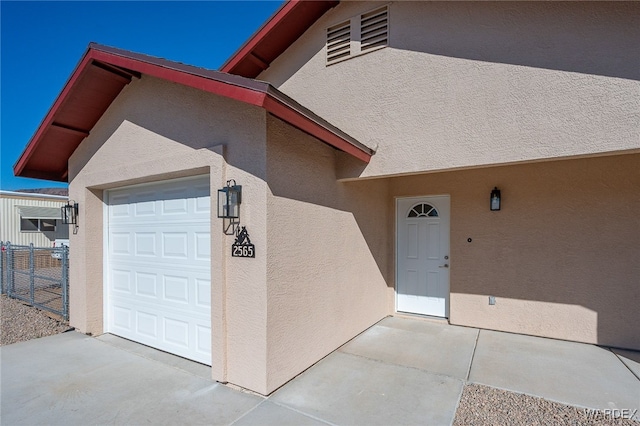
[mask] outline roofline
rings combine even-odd
[[[374,154],[374,150],[365,145],[325,120],[282,92],[269,85],[267,89],[268,91],[268,95],[275,100],[297,111],[306,118],[327,131],[332,133],[350,143],[355,147],[365,152],[369,152],[372,156]]]
[[[26,165],[27,161],[31,156],[37,145],[36,141],[42,136],[47,128],[53,121],[53,117],[68,95],[74,82],[79,78],[81,74],[80,70],[83,70],[86,66],[88,53],[90,52],[90,48],[85,51],[85,52],[72,73],[64,85],[62,90],[50,108],[33,135],[22,153],[16,162],[13,167],[15,176],[20,176]],[[47,179],[43,175],[42,179]]]
[[[290,20],[289,18],[295,10],[312,1],[310,0],[285,0],[278,10],[230,57],[226,60],[220,68],[220,71],[235,74],[234,69],[243,62],[246,61],[263,63],[263,67],[267,68],[270,64],[263,61],[260,57],[252,56],[254,51],[258,45],[263,42],[268,43],[274,33],[274,29],[278,26],[282,24],[286,26]],[[278,49],[276,57],[278,56],[291,44],[298,38],[298,35],[291,37],[284,49]],[[323,2],[327,4],[327,9],[334,7],[339,4],[339,0],[328,0]],[[313,16],[314,22],[320,17],[311,14],[303,9],[303,12],[308,16]],[[245,75],[245,77],[256,78],[257,74],[253,75]],[[317,0],[318,3],[322,3]]]
[[[220,68],[220,71],[224,72],[228,72],[251,54],[251,52],[259,42],[263,40],[275,26],[286,18],[301,0],[285,0],[283,4],[266,20],[258,30],[251,35],[249,39],[244,42],[225,62]]]
[[[45,199],[68,200],[69,198],[68,196],[54,195],[50,194],[32,193],[19,192],[17,191],[0,190],[0,196],[6,196],[26,198],[41,198]]]
[[[368,163],[375,150],[359,142],[317,115],[286,96],[268,83],[226,73],[200,68],[145,55],[91,43],[62,90],[14,166],[14,175],[19,176],[26,176],[25,171],[29,160],[33,155],[46,131],[52,125],[56,114],[69,98],[70,92],[88,68],[94,65],[116,67],[117,73],[128,73],[129,78],[143,74],[177,83],[262,108],[278,118],[332,146]],[[56,178],[38,170],[29,170],[28,176],[57,180],[66,179],[66,172]]]

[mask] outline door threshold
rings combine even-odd
[[[397,311],[392,315],[399,318],[418,319],[433,322],[450,324],[448,317],[443,317],[433,316],[421,314],[404,312]]]

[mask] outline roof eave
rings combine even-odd
[[[15,176],[30,177],[49,180],[62,181],[61,179],[51,175],[51,173],[36,173],[38,176],[24,174],[26,165],[38,144],[37,142],[48,126],[52,123],[55,112],[59,109],[71,90],[74,82],[78,80],[83,71],[86,67],[87,63],[91,60],[89,56],[91,49],[87,49],[64,86],[62,90],[50,108],[26,146],[24,150],[14,165],[13,169]]]
[[[54,164],[54,170],[39,170],[29,163],[42,142],[45,134],[53,127],[59,131],[63,131],[76,137],[77,144],[64,140],[75,150],[88,134],[91,129],[79,130],[54,125],[55,118],[82,76],[93,66],[113,72],[122,88],[134,77],[138,77],[144,74],[173,82],[263,108],[275,116],[337,149],[344,151],[365,162],[369,162],[373,151],[356,140],[264,82],[253,80],[239,76],[199,68],[99,45],[91,44],[69,79],[14,166],[14,175],[66,182],[68,171],[68,156],[63,164]],[[112,99],[106,99],[102,115],[117,96]],[[93,74],[87,74],[87,78],[92,78]]]
[[[252,78],[257,77],[261,72],[269,67],[272,61],[285,51],[296,40],[321,16],[328,10],[339,4],[339,0],[288,0],[220,67],[220,71]],[[266,50],[266,54],[261,54],[256,51],[261,48]],[[300,25],[301,21],[305,25]]]

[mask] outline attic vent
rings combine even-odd
[[[388,45],[388,15],[387,6],[385,6],[361,15],[360,26],[360,50],[363,53],[377,47]]]
[[[351,36],[351,21],[346,21],[333,26],[327,29],[327,64],[330,64],[346,57],[350,56],[351,52],[350,44]]]
[[[326,64],[329,65],[384,47],[388,45],[388,6],[386,5],[374,10],[354,17],[346,21],[327,28],[326,53],[327,51]]]

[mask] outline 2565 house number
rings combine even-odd
[[[232,247],[232,257],[244,257],[255,258],[255,248],[253,244],[247,245],[241,245],[233,244]]]
[[[255,258],[255,246],[251,242],[246,227],[243,226],[241,231],[237,231],[236,239],[232,247],[232,257],[236,257]]]

